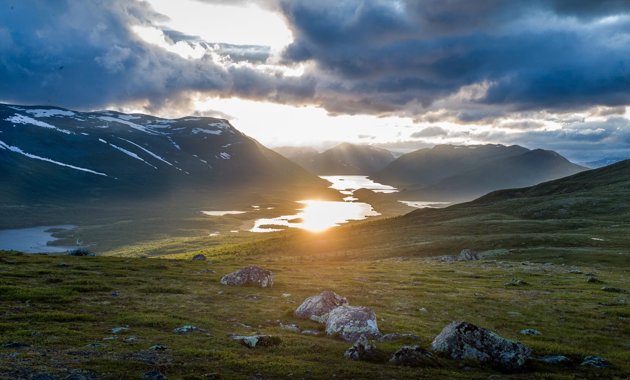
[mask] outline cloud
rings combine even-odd
[[[444,136],[448,135],[448,132],[444,129],[440,127],[428,127],[421,130],[413,133],[409,136],[413,138],[436,137],[439,136]]]

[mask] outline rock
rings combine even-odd
[[[249,266],[229,274],[221,278],[220,283],[226,285],[235,285],[239,286],[246,285],[252,285],[264,288],[273,286],[273,273],[270,271],[257,266]]]
[[[434,366],[438,363],[430,352],[416,345],[417,346],[404,346],[396,352],[394,353],[389,362],[393,364],[414,367]]]
[[[344,357],[351,360],[362,361],[374,361],[380,356],[378,351],[375,346],[369,344],[368,340],[365,335],[361,335],[350,348],[347,349],[344,354]]]
[[[568,273],[573,274],[583,274],[583,272],[577,269],[572,269],[568,271]]]
[[[206,261],[207,259],[205,255],[201,254],[196,254],[198,255],[193,256],[191,260],[194,261]]]
[[[126,325],[125,326],[115,327],[111,329],[111,333],[113,334],[117,334],[128,331],[130,326]]]
[[[532,336],[536,336],[541,335],[541,332],[537,330],[527,328],[529,329],[524,329],[519,332],[520,334],[525,335]]]
[[[381,335],[377,325],[376,315],[372,309],[366,307],[350,306],[340,306],[334,309],[328,314],[328,318],[326,324],[326,331],[327,335],[338,335],[343,339],[347,341],[356,341],[362,334],[369,338],[378,337]]]
[[[535,360],[546,364],[558,365],[559,364],[569,363],[570,359],[567,357],[563,355],[546,355],[548,356],[544,356],[536,358]]]
[[[160,372],[156,370],[152,370],[152,371],[145,372],[142,376],[142,380],[166,380],[166,377]]]
[[[380,342],[389,342],[406,339],[413,340],[420,340],[420,337],[416,335],[409,333],[389,333],[391,334],[386,334],[382,336],[377,340]]]
[[[0,347],[6,349],[22,349],[31,347],[31,345],[25,343],[17,342],[8,342],[6,343],[1,345]]]
[[[347,299],[331,291],[324,291],[317,295],[309,297],[295,310],[294,315],[300,318],[313,320],[321,323],[325,323],[329,312],[340,306],[347,305],[348,303]]]
[[[177,334],[186,334],[194,332],[207,333],[207,330],[202,329],[198,327],[191,325],[184,325],[174,329],[173,332]]]
[[[587,278],[587,282],[589,283],[593,283],[600,284],[604,282],[595,277],[591,276],[590,276]]]
[[[625,292],[625,290],[620,288],[610,287],[605,286],[600,289],[603,291],[617,293],[621,293]]]
[[[475,261],[480,260],[480,257],[478,253],[469,249],[463,249],[457,257],[456,256],[457,261]]]
[[[513,278],[510,281],[504,284],[506,286],[524,286],[529,285],[528,283],[519,279]]]
[[[37,374],[33,374],[30,378],[30,380],[56,380],[59,378],[58,377],[52,374],[48,373],[35,373]]]
[[[307,329],[301,331],[301,334],[306,335],[317,336],[321,335],[321,332],[317,330]]]
[[[442,262],[446,262],[450,263],[451,262],[455,262],[457,259],[457,257],[452,255],[444,255],[446,256],[442,256],[438,257],[438,260]]]
[[[252,336],[232,336],[232,339],[239,341],[242,344],[250,348],[259,347],[265,347],[278,345],[281,343],[281,339],[279,337],[267,335],[254,335]]]
[[[123,340],[126,342],[129,343],[134,343],[138,341],[139,340],[137,336],[129,336]]]
[[[164,351],[168,349],[167,346],[161,344],[157,344],[150,347],[149,346],[149,350],[158,351]]]
[[[300,333],[301,330],[299,326],[295,324],[286,324],[280,323],[280,327],[285,330],[290,331],[296,333]]]
[[[490,364],[501,369],[508,370],[514,370],[522,368],[531,355],[531,351],[526,345],[508,340],[487,329],[481,328],[466,322],[460,321],[455,321],[445,327],[439,335],[432,341],[432,349],[436,352],[447,354],[452,358],[458,360],[472,360],[484,364]]]
[[[595,356],[586,356],[583,360],[581,364],[582,366],[586,366],[594,368],[606,368],[611,366],[611,364],[605,359],[601,357]]]

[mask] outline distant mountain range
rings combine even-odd
[[[171,120],[140,114],[127,114],[109,111],[84,113],[53,107],[0,105],[0,202],[37,202],[49,200],[72,200],[110,198],[115,197],[140,198],[185,189],[210,192],[219,189],[229,189],[235,186],[257,186],[284,187],[291,185],[311,186],[316,189],[325,189],[328,184],[287,159],[267,148],[237,130],[226,120],[203,117],[189,117]]]
[[[357,145],[346,143],[342,143],[321,153],[312,148],[290,147],[284,147],[274,148],[275,151],[297,163],[313,173],[320,175],[371,175],[381,170],[395,159],[394,154],[388,150],[366,145]]]
[[[516,145],[510,146],[489,144],[472,146],[439,145],[429,149],[422,149],[403,155],[372,176],[377,182],[392,185],[401,189],[400,197],[411,200],[436,200],[458,201],[469,200],[494,190],[529,186],[542,182],[574,174],[587,169],[569,161],[556,152],[538,149],[532,150]]]

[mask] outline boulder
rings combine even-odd
[[[394,353],[389,362],[393,364],[414,367],[436,366],[437,362],[430,352],[416,345],[417,346],[404,346],[396,352]]]
[[[348,303],[347,299],[331,291],[324,291],[317,295],[309,297],[295,310],[294,315],[300,318],[313,320],[321,323],[325,323],[329,312],[340,306],[347,305]]]
[[[184,325],[174,329],[173,332],[177,334],[187,334],[195,332],[206,333],[207,333],[207,330],[191,325]]]
[[[344,305],[333,309],[328,315],[326,323],[326,331],[327,335],[339,335],[343,340],[353,342],[357,340],[362,334],[369,338],[379,337],[381,334],[377,325],[376,315],[372,309],[365,307],[361,307]]]
[[[251,285],[264,288],[273,286],[273,273],[270,271],[257,266],[248,266],[232,273],[228,274],[221,278],[220,283],[226,285],[235,285],[239,286],[246,285]]]
[[[436,352],[445,354],[456,360],[472,360],[484,364],[489,364],[504,370],[517,370],[522,368],[531,355],[531,350],[526,346],[520,343],[508,340],[487,329],[481,328],[466,322],[460,321],[455,321],[445,327],[439,335],[432,341],[432,349]]]
[[[232,339],[238,341],[245,346],[250,348],[261,347],[265,347],[278,345],[281,343],[281,339],[279,337],[267,335],[253,335],[251,336],[232,336]]]
[[[371,345],[365,335],[361,335],[350,348],[347,349],[344,354],[344,357],[351,360],[362,361],[372,361],[377,360],[380,355],[378,351],[375,346]]]
[[[457,257],[458,262],[459,261],[475,261],[480,260],[480,257],[478,253],[469,249],[463,249],[459,254]]]
[[[191,260],[194,261],[206,261],[207,259],[205,255],[201,254],[196,254],[198,255],[193,256]]]

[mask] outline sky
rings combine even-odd
[[[343,141],[376,145],[402,152],[438,144],[516,143],[531,148],[553,149],[576,161],[585,162],[610,157],[630,157],[630,0],[475,0],[256,0],[0,0],[0,102],[59,106],[82,111],[108,109],[173,117],[195,114],[229,119],[237,128],[269,146],[297,145],[324,148]]]

